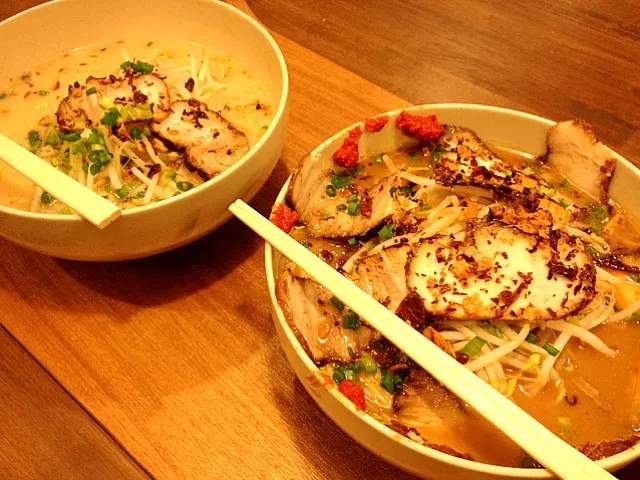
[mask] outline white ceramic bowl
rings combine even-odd
[[[514,468],[489,465],[461,459],[430,449],[402,436],[360,411],[333,386],[325,386],[317,368],[304,351],[288,325],[275,297],[275,280],[287,260],[267,244],[265,254],[267,282],[271,298],[273,319],[284,351],[298,378],[317,404],[341,429],[369,450],[393,464],[415,475],[432,479],[494,480],[499,479],[539,479],[552,477],[543,470]],[[511,110],[485,106],[456,104],[414,106],[405,110],[417,114],[436,114],[440,122],[471,128],[487,143],[537,155],[544,154],[546,133],[554,122],[543,118]],[[640,214],[640,207],[634,201],[634,194],[640,186],[640,172],[629,162],[619,156],[618,164],[611,186],[611,197],[629,211]],[[386,128],[378,134],[363,133],[360,143],[361,154],[374,154],[397,147],[408,140],[396,128]],[[640,457],[640,444],[630,449],[597,462],[609,471],[615,471]],[[330,156],[341,143],[353,125],[335,135],[315,149],[310,155]],[[394,125],[399,111],[390,112],[390,126]],[[283,202],[288,181],[276,201]]]
[[[95,2],[84,0],[61,0],[35,7],[0,23],[0,84],[23,72],[30,66],[58,56],[72,49],[96,43],[131,38],[176,38],[207,45],[242,59],[253,71],[273,98],[276,111],[273,121],[265,134],[246,156],[225,172],[201,186],[174,198],[123,212],[122,217],[104,230],[99,230],[75,215],[38,214],[0,206],[0,235],[26,248],[55,257],[93,261],[124,260],[156,254],[194,241],[218,227],[231,217],[226,208],[237,198],[248,200],[263,186],[276,164],[282,149],[288,116],[288,72],[282,53],[266,29],[247,15],[224,3],[211,0],[152,0],[132,3],[128,0],[114,0]]]

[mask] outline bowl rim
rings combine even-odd
[[[504,478],[528,479],[548,479],[555,478],[546,470],[501,466],[478,462],[452,456],[420,444],[397,433],[368,414],[357,410],[353,404],[344,397],[335,386],[323,387],[337,400],[359,418],[389,439],[394,440],[418,454],[463,470],[469,470],[481,474],[498,475]],[[274,320],[279,324],[297,355],[301,358],[306,368],[316,376],[320,375],[320,371],[304,350],[290,328],[278,303],[275,293],[274,250],[269,243],[265,243],[265,271]],[[442,103],[417,105],[380,113],[374,116],[386,115],[393,117],[403,111],[446,110],[471,110],[501,113],[523,118],[553,126],[557,123],[541,116],[512,109],[480,104],[458,103]],[[603,469],[612,470],[620,468],[640,458],[640,442],[635,446],[611,456],[596,461]],[[314,149],[309,155],[316,155],[355,127],[364,125],[361,120],[337,132]],[[274,205],[284,200],[292,176],[289,176],[276,198]],[[615,158],[634,170],[639,178],[640,171],[629,161],[612,150]],[[381,455],[374,451],[377,456]]]
[[[268,30],[260,22],[241,10],[223,1],[211,0],[199,0],[200,2],[216,5],[212,8],[222,8],[242,18],[258,31],[271,47],[277,58],[282,79],[282,85],[278,107],[274,116],[265,132],[262,136],[239,161],[220,174],[195,188],[176,196],[157,202],[133,208],[122,210],[121,217],[132,217],[146,213],[172,203],[187,201],[191,197],[200,193],[205,189],[211,188],[231,175],[244,164],[249,162],[262,147],[272,136],[274,131],[286,115],[289,93],[289,81],[288,68],[283,54],[278,44]],[[11,207],[0,205],[0,213],[21,217],[25,219],[41,220],[64,223],[77,223],[84,222],[83,218],[76,214],[44,213],[32,212]],[[22,17],[30,15],[37,11],[46,9],[58,4],[72,3],[79,0],[52,0],[22,11],[0,22],[0,30],[5,25]]]

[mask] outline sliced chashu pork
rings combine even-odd
[[[549,320],[565,317],[583,308],[595,295],[595,269],[589,256],[580,242],[559,230],[552,231],[549,238],[525,233],[515,227],[491,223],[468,228],[465,241],[458,241],[450,237],[441,236],[421,240],[413,247],[412,258],[407,271],[407,285],[423,299],[427,314],[444,319],[467,320],[493,319],[516,320]]]
[[[192,171],[196,172],[205,180],[211,179],[234,164],[249,151],[249,143],[245,134],[238,130],[220,115],[216,112],[209,110],[205,103],[192,99],[188,101],[179,101],[171,104],[169,114],[161,121],[152,123],[152,129],[157,135],[175,145],[184,148],[186,152],[185,165]]]
[[[290,271],[285,271],[278,280],[276,291],[278,301],[288,323],[298,340],[312,360],[318,364],[328,361],[336,361],[347,364],[353,360],[352,353],[356,354],[364,350],[371,341],[379,337],[378,333],[361,321],[359,328],[355,329],[343,329],[343,314],[347,312],[348,307],[344,307],[343,311],[339,311],[331,301],[333,294],[311,279],[293,275]]]
[[[152,113],[154,121],[160,120],[166,116],[169,105],[169,93],[165,81],[155,74],[143,74],[139,75],[129,74],[121,78],[113,76],[105,78],[88,77],[85,85],[81,85],[77,82],[69,87],[68,95],[61,102],[57,111],[57,118],[59,126],[64,130],[74,130],[95,127],[99,125],[107,110],[106,104],[135,106],[139,104],[147,104]],[[143,120],[142,114],[134,109],[129,111],[136,116],[121,117],[116,120],[118,124]],[[95,89],[95,93],[87,94],[90,89]],[[100,100],[104,98],[109,99],[108,103]]]
[[[548,166],[566,176],[571,183],[601,203],[606,203],[608,199],[608,188],[616,166],[616,161],[611,150],[598,141],[590,125],[583,120],[573,120],[558,123],[550,129],[547,135],[547,154],[544,160]]]
[[[364,234],[372,228],[382,223],[393,215],[393,199],[389,189],[395,185],[395,181],[390,175],[377,179],[352,177],[347,187],[337,189],[335,197],[329,196],[326,190],[331,183],[331,175],[337,173],[346,175],[348,171],[337,167],[329,156],[325,157],[310,155],[302,159],[292,176],[287,197],[300,217],[300,221],[306,224],[310,233],[316,236],[328,238],[344,238]],[[352,194],[357,194],[360,207],[356,215],[351,215],[348,210],[339,210],[340,205],[347,205],[347,200]]]
[[[357,260],[351,274],[353,281],[403,318],[417,327],[422,327],[437,319],[473,320],[486,319],[525,320],[548,320],[565,317],[583,308],[595,296],[595,269],[591,259],[580,242],[558,230],[548,230],[547,238],[495,222],[484,224],[469,223],[464,240],[441,236],[421,239],[410,245],[392,246]],[[423,301],[424,313],[415,307],[415,295]],[[406,314],[405,303],[412,307],[408,319]],[[422,314],[424,318],[422,323],[417,317]]]

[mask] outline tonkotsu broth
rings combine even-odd
[[[606,357],[573,337],[558,358],[557,370],[564,383],[567,397],[575,401],[572,405],[564,398],[558,382],[550,382],[540,394],[530,395],[519,385],[511,397],[517,404],[552,431],[572,445],[594,444],[628,437],[640,431],[640,351],[637,346],[640,335],[640,322],[631,320],[615,323],[606,323],[595,328],[594,333],[619,353],[613,358]],[[478,462],[515,467],[526,466],[526,454],[498,430],[473,411],[467,410],[468,414],[458,421],[431,428],[415,427],[423,438],[437,444],[450,446],[459,452],[467,452]],[[335,268],[339,267],[358,250],[359,246],[349,246],[341,242],[318,238],[308,234],[306,227],[296,227],[289,234]],[[357,380],[363,387],[367,401],[367,412],[387,425],[394,421],[392,395],[379,387],[380,377],[379,371],[372,375],[359,371]],[[432,173],[432,164],[419,151],[402,150],[387,153],[399,169],[410,167],[421,168],[424,175]],[[531,156],[503,149],[491,147],[506,160],[520,167],[530,164],[541,170],[540,175],[559,184],[563,179],[544,167],[536,164]],[[373,184],[384,172],[384,167],[375,157],[361,158],[360,164],[364,169],[364,183]],[[330,362],[320,369],[332,377],[334,369]],[[576,202],[588,204],[589,199],[576,192]],[[590,393],[597,392],[595,399],[585,391],[585,384]],[[632,284],[640,294],[640,283]],[[319,204],[317,209],[326,208]]]
[[[21,76],[12,79],[0,88],[0,132],[24,146],[28,146],[27,136],[29,131],[37,127],[39,121],[48,114],[53,119],[60,103],[67,95],[69,86],[77,82],[83,85],[88,77],[106,77],[123,73],[120,66],[125,60],[125,56],[157,65],[156,73],[163,75],[171,71],[166,80],[171,96],[191,77],[189,66],[191,53],[201,59],[207,59],[209,72],[220,88],[207,97],[205,102],[212,111],[219,111],[225,119],[246,135],[250,146],[254,145],[265,132],[275,113],[273,98],[242,60],[206,47],[182,40],[154,39],[135,39],[88,46],[67,53],[62,56],[32,67]],[[36,189],[34,184],[0,160],[0,205],[26,210],[30,210]],[[71,213],[60,201],[49,205],[41,204],[36,211],[51,213]],[[198,176],[183,169],[184,179],[197,185],[203,182]]]

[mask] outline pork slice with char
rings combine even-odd
[[[583,120],[573,120],[558,123],[549,130],[547,137],[547,153],[544,161],[549,167],[566,177],[568,181],[601,203],[606,203],[608,199],[608,188],[616,166],[616,161],[611,150],[598,141],[590,125]]]
[[[209,109],[204,103],[192,99],[188,101],[179,101],[171,104],[169,115],[160,121],[153,121],[152,126],[153,131],[160,137],[174,145],[185,149],[186,155],[185,164],[190,170],[198,173],[204,180],[208,180],[216,176],[234,164],[248,152],[249,144],[246,135],[237,129],[219,114]]]
[[[347,312],[348,306],[341,311],[330,301],[334,295],[311,279],[293,275],[290,271],[285,271],[279,278],[276,289],[278,301],[288,323],[298,340],[312,360],[318,365],[327,361],[336,361],[347,364],[353,360],[352,353],[356,354],[364,350],[370,342],[380,335],[360,320],[360,326],[356,329],[348,329],[343,327],[343,315]]]

